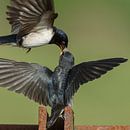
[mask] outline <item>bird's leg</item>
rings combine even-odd
[[[74,130],[74,113],[71,107],[70,106],[66,106],[68,107],[65,107],[64,112],[64,130]]]
[[[28,48],[26,53],[29,53],[31,50],[31,48]]]
[[[45,106],[41,105],[39,108],[39,120],[38,124],[39,122],[39,126],[38,130],[46,130],[47,118],[47,110]]]

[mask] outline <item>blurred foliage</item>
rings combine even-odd
[[[130,0],[63,0],[55,0],[56,10],[59,14],[59,16],[56,21],[54,26],[61,28],[68,33],[70,42],[69,43],[69,48],[74,55],[77,63],[90,60],[94,60],[98,59],[116,57],[123,57],[130,58]],[[130,124],[130,79],[130,65],[129,60],[128,62],[113,70],[106,75],[102,77],[102,78],[84,85],[83,85],[75,96],[74,100],[75,124],[97,125],[101,125],[108,124],[106,125],[116,124],[123,125]],[[1,88],[0,91],[0,123],[24,124],[28,124],[37,123],[38,108],[38,104],[37,104],[21,95],[15,94],[6,90]],[[17,61],[35,62],[48,67],[54,69],[58,62],[59,55],[60,51],[55,45],[51,45],[32,49],[30,53],[26,54],[26,51],[22,49],[9,46],[0,46],[0,58],[6,58],[13,59]],[[0,35],[5,35],[10,33],[10,26],[7,21],[5,12],[7,4],[9,4],[9,0],[1,0],[0,9]]]

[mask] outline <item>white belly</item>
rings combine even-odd
[[[24,37],[23,36],[23,41],[22,46],[27,48],[40,46],[43,45],[48,44],[51,40],[54,35],[53,29],[43,29],[45,30],[41,30],[37,32],[33,32],[28,35]]]

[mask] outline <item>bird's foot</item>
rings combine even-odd
[[[31,48],[28,48],[26,53],[29,53],[31,50]]]

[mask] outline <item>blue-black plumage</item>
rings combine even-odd
[[[17,35],[15,34],[11,34],[13,35],[1,36],[0,37],[0,44],[7,43],[16,43],[16,39]]]
[[[46,106],[49,105],[52,109],[51,115],[49,118],[47,125],[48,128],[52,126],[63,111],[66,106],[72,106],[72,98],[82,84],[83,84],[101,77],[101,76],[114,68],[122,63],[127,61],[127,59],[121,58],[114,58],[101,60],[85,62],[81,63],[77,65],[74,65],[74,58],[72,54],[66,49],[64,49],[62,54],[60,56],[59,60],[59,64],[53,71],[46,67],[35,63],[17,62],[12,60],[4,59],[0,59],[0,86],[2,87],[6,87],[11,91],[15,91],[15,92],[24,94],[24,95],[38,103]]]

